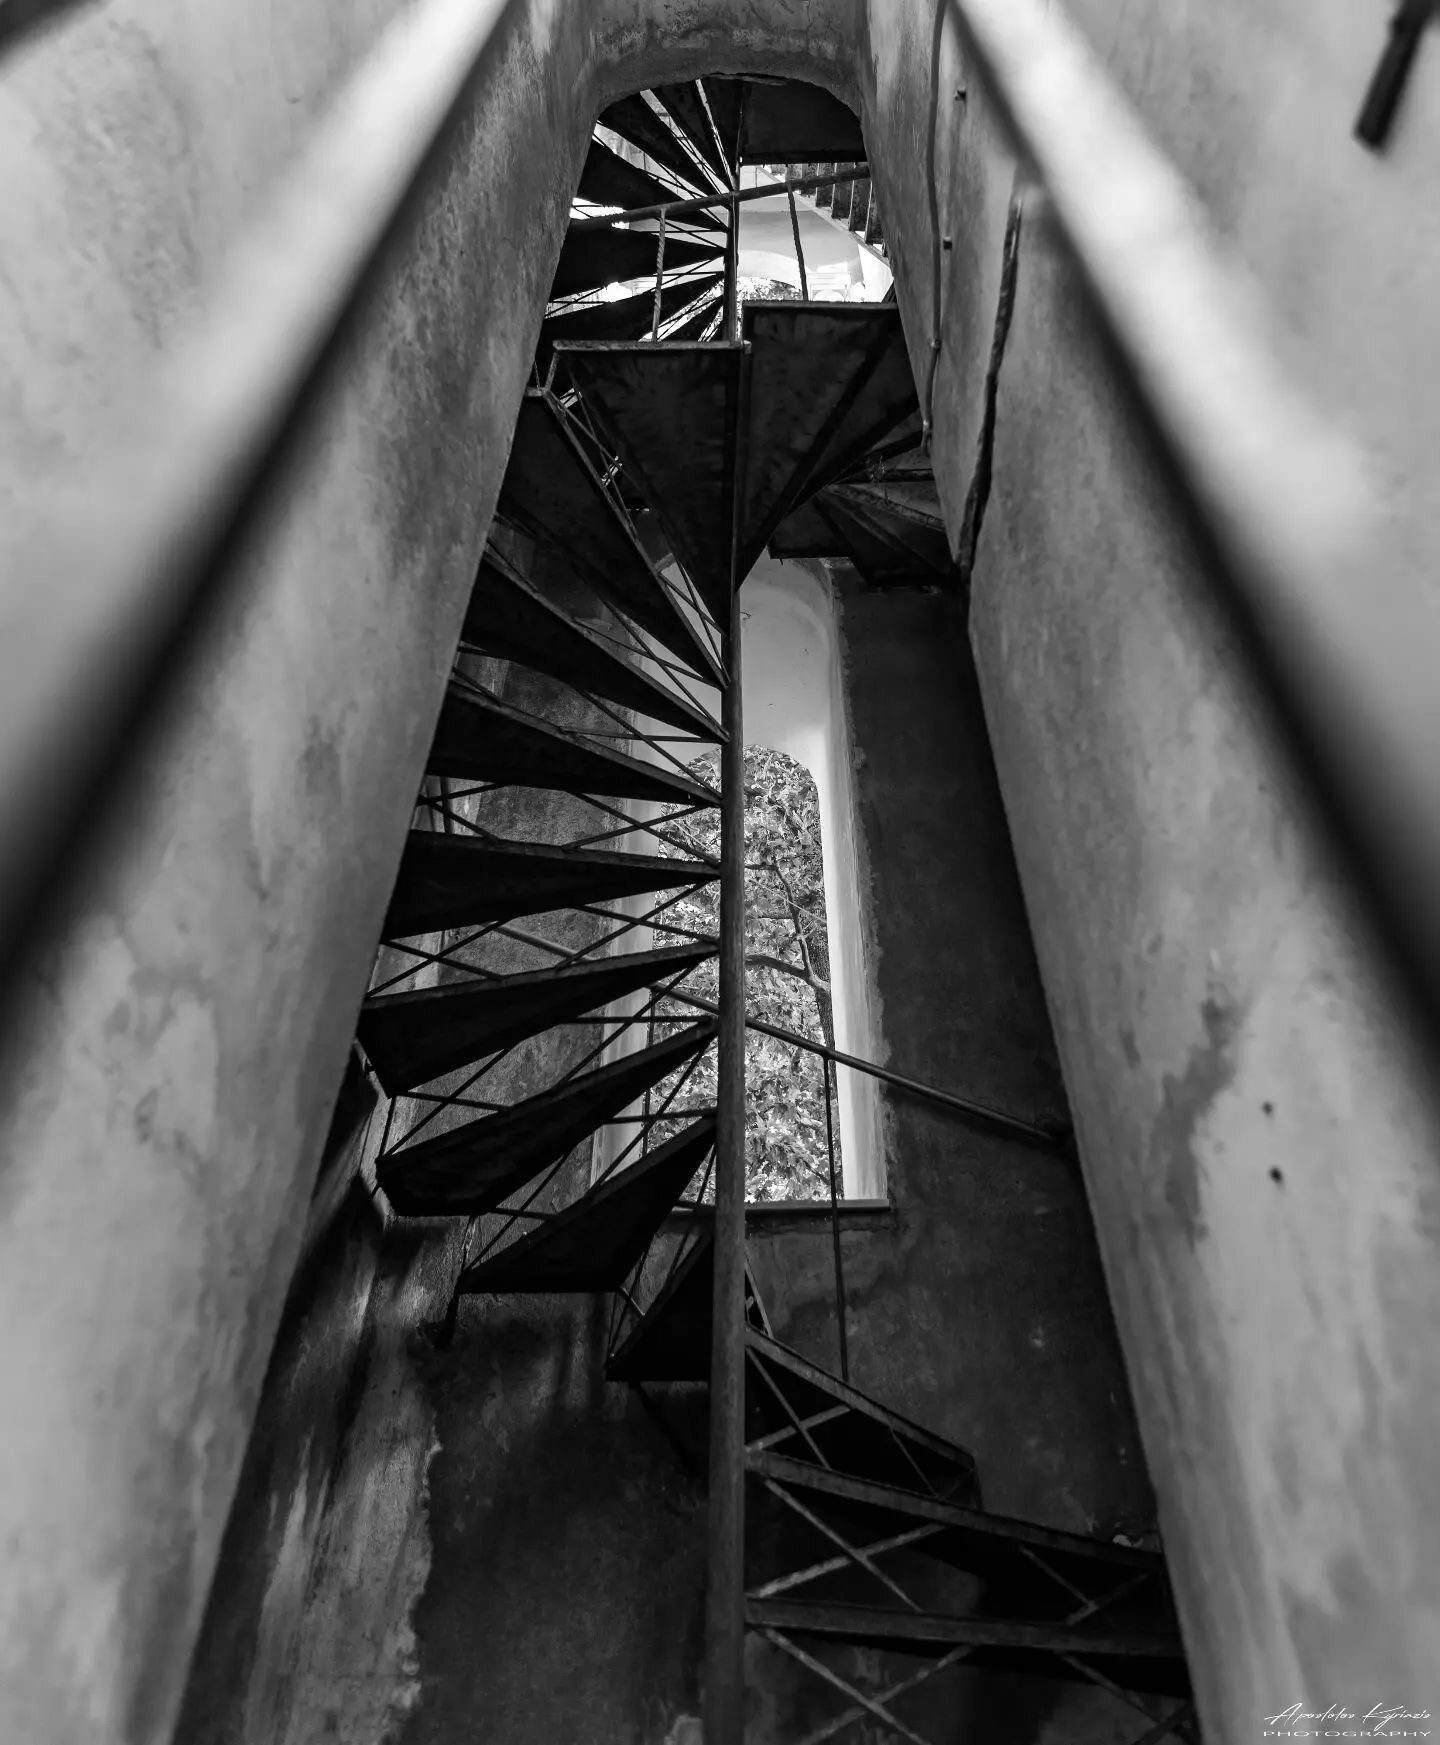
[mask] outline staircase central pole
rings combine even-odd
[[[744,760],[739,589],[732,585],[722,723],[727,735],[722,752],[721,855],[718,1072],[713,1331],[710,1401],[709,1522],[704,1729],[705,1745],[742,1745],[744,1721],[744,1449],[745,1101]]]
[[[740,222],[739,204],[731,206],[728,217],[724,257],[723,316],[721,336],[727,343],[739,339],[737,323],[738,309],[738,237]]]

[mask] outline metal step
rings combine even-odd
[[[700,94],[698,82],[692,80],[654,87],[652,92],[713,173],[719,186],[728,188],[730,179],[727,167],[719,149],[711,123]]]
[[[1166,1564],[1162,1555],[1005,1517],[914,1490],[859,1477],[768,1451],[749,1451],[746,1457],[746,1472],[792,1491],[804,1492],[847,1517],[881,1526],[902,1521],[927,1522],[939,1530],[925,1541],[926,1554],[988,1579],[991,1602],[1003,1591],[1006,1611],[1041,1617],[1056,1611],[1062,1615],[1074,1609],[1076,1589],[1128,1587],[1127,1609],[1170,1617]]]
[[[491,1257],[470,1265],[461,1276],[461,1293],[600,1292],[620,1289],[667,1215],[703,1163],[715,1140],[716,1117],[711,1111],[650,1153],[591,1189],[581,1199]]]
[[[610,105],[599,114],[599,125],[617,133],[686,185],[702,193],[712,192],[709,178],[681,144],[663,118],[648,105],[642,95],[637,92]]]
[[[562,552],[573,569],[596,593],[709,682],[719,683],[723,675],[711,652],[670,594],[594,469],[558,402],[546,392],[531,390],[522,401],[500,496],[500,512],[536,539]]]
[[[699,340],[721,313],[723,308],[722,292],[717,291],[695,307],[694,311],[668,335],[668,342],[675,343]],[[719,343],[713,339],[707,343]]]
[[[584,304],[572,310],[561,308],[543,321],[536,356],[536,369],[543,380],[555,345],[561,341],[634,341],[651,333],[654,313],[654,290],[649,290],[604,303]],[[693,303],[706,299],[708,307],[713,307],[713,295],[723,284],[723,274],[681,277],[661,287],[661,321],[668,320]]]
[[[433,831],[410,832],[381,936],[390,941],[446,929],[479,926],[552,911],[713,882],[721,876],[718,864],[585,849],[560,848]]]
[[[733,81],[707,80],[707,86],[732,82],[744,92],[740,114],[739,159],[744,164],[784,163],[797,164],[818,157],[845,166],[865,162],[865,145],[857,116],[845,103],[818,85],[797,79],[739,78]]]
[[[743,317],[744,338],[750,346],[748,408],[741,440],[741,466],[737,529],[737,574],[745,575],[763,551],[768,539],[788,513],[834,478],[913,413],[918,400],[897,308],[893,307],[784,302],[746,304]]]
[[[619,455],[626,474],[656,515],[670,538],[673,552],[696,585],[718,623],[729,624],[735,462],[743,349],[739,344],[564,345],[558,353],[598,431]]]
[[[563,1159],[575,1146],[708,1045],[719,1027],[709,1020],[597,1070],[583,1074],[523,1102],[402,1147],[379,1159],[376,1178],[397,1214],[408,1216],[475,1215],[496,1209],[505,1198],[550,1165]]]
[[[737,175],[743,88],[742,80],[722,76],[707,76],[700,81],[732,183],[738,186]]]
[[[887,508],[882,501],[862,496],[839,484],[817,494],[805,507],[817,512],[835,531],[845,554],[868,585],[878,589],[901,587],[957,587],[959,575],[950,555],[948,538],[944,531],[919,525],[913,518]]]
[[[1099,1624],[1065,1626],[1044,1622],[1022,1621],[779,1598],[746,1600],[745,1617],[748,1628],[794,1637],[939,1657],[963,1646],[967,1665],[1033,1676],[1074,1679],[1077,1670],[1092,1669],[1119,1689],[1185,1697],[1190,1693],[1183,1659],[1177,1663],[1174,1637]]]
[[[666,723],[706,741],[719,743],[725,737],[719,725],[697,704],[651,678],[621,656],[613,646],[549,602],[492,541],[483,556],[462,630],[462,641],[483,652],[520,663],[635,712]]]
[[[719,805],[719,794],[696,778],[668,765],[647,762],[578,738],[485,694],[452,682],[443,706],[425,768],[435,775],[670,804]]]
[[[829,1469],[971,1507],[979,1505],[979,1482],[973,1457],[963,1448],[895,1412],[774,1339],[747,1328],[746,1459],[771,1452]]]
[[[591,139],[577,191],[578,199],[600,206],[628,210],[669,202],[677,198],[674,189],[639,167],[632,164],[598,139]],[[702,211],[694,214],[688,221],[708,229],[724,230],[724,214],[717,211]]]
[[[703,1228],[643,1317],[606,1362],[606,1379],[629,1382],[708,1381],[710,1375],[713,1321],[714,1268],[713,1227]],[[745,1278],[746,1316],[749,1327],[769,1326],[758,1290],[747,1266]]]
[[[605,228],[581,230],[568,229],[549,293],[549,302],[580,294],[619,280],[654,278],[658,249],[655,236],[647,232]],[[712,245],[667,235],[665,257],[667,271],[718,260],[721,238]]]
[[[610,956],[578,964],[484,980],[467,980],[367,999],[362,1009],[356,1034],[386,1094],[396,1095],[473,1063],[556,1025],[606,1006],[633,992],[674,979],[714,956],[718,947],[684,946]]]

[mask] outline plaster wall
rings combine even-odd
[[[1210,1738],[1241,1741],[1287,1703],[1437,1707],[1436,1489],[1437,1135],[1427,1089],[1434,1076],[1399,1025],[1328,851],[1317,840],[1227,631],[1205,605],[1205,578],[1131,422],[1042,203],[1026,198],[1014,320],[999,379],[993,493],[973,577],[971,633],[1001,778]],[[1440,59],[1427,41],[1387,155],[1366,154],[1350,132],[1385,20],[1349,6],[1110,6],[1082,3],[1071,10],[1261,287],[1291,371],[1362,442],[1390,514],[1385,561],[1401,564],[1418,592],[1434,590],[1440,408],[1430,388],[1440,263],[1429,221],[1440,167]],[[992,311],[1011,172],[973,82],[941,135],[945,225],[992,258],[946,267],[944,307]],[[897,270],[912,349],[928,330],[913,253]],[[983,327],[940,367],[974,376]],[[963,491],[969,467],[942,474],[942,490]],[[979,426],[974,393],[953,398]]]

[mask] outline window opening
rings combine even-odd
[[[793,1033],[819,1046],[835,1047],[819,791],[812,775],[797,759],[780,750],[752,744],[745,753],[747,1017]],[[843,1181],[840,1123],[832,1102],[827,1122],[826,1064],[823,1057],[795,1043],[751,1028],[746,1043],[746,1198],[752,1202],[829,1199],[831,1143],[837,1183]],[[691,857],[719,856],[719,813],[705,811],[666,829],[673,852]],[[673,910],[676,924],[703,934],[719,932],[719,890],[713,885],[689,893]],[[712,1053],[690,1074],[685,1102],[699,1105],[713,1100],[718,1090],[716,1059]],[[686,979],[684,993],[713,1002],[718,998],[718,967],[710,962]],[[694,1008],[679,997],[656,1006],[657,1035],[669,1024],[694,1021]],[[689,763],[692,773],[713,784],[719,780],[718,752],[709,751]],[[658,1102],[668,1083],[654,1093]]]

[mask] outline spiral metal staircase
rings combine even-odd
[[[879,1722],[892,1739],[925,1740],[905,1716],[906,1698],[957,1666],[1092,1681],[1133,1707],[1146,1722],[1134,1745],[1194,1737],[1186,1669],[1160,1554],[988,1514],[971,1456],[777,1341],[744,1258],[742,792],[737,587],[763,550],[847,553],[873,578],[953,579],[915,509],[927,490],[913,375],[894,306],[752,302],[736,323],[732,206],[726,228],[704,212],[685,230],[581,230],[567,243],[430,756],[357,1040],[390,1101],[376,1179],[397,1216],[468,1220],[446,1331],[466,1294],[611,1293],[606,1375],[639,1386],[712,1381],[710,1677],[750,1631],[828,1686],[840,1703],[804,1745]],[[582,201],[677,202],[735,182],[700,86],[628,99],[601,116],[656,168],[636,168],[596,137],[580,187]],[[582,300],[595,285],[652,264],[655,289],[608,303]],[[856,1646],[912,1668],[873,1689],[849,1669]],[[744,1693],[736,1680],[711,1703],[715,1737],[734,1737]],[[864,504],[900,476],[905,500],[882,526]],[[716,852],[694,851],[697,819]]]

